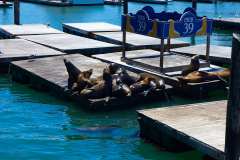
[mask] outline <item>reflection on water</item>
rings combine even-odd
[[[135,107],[129,110],[119,111],[108,113],[90,113],[82,110],[80,106],[69,102],[64,102],[47,94],[34,91],[24,86],[11,82],[7,76],[1,76],[0,79],[0,142],[0,159],[72,159],[129,159],[184,160],[191,159],[198,160],[203,156],[196,152],[190,152],[178,154],[165,152],[153,145],[145,142],[138,137],[138,125],[136,119]],[[21,23],[41,23],[50,24],[56,28],[61,29],[61,22],[79,22],[104,21],[116,24],[120,24],[120,20],[121,6],[115,6],[67,7],[57,7],[40,5],[25,3],[21,3]],[[198,10],[200,15],[206,15],[210,17],[229,17],[234,16],[239,17],[239,11],[240,3],[228,2],[219,2],[216,4],[198,4]],[[216,30],[212,37],[212,44],[231,45],[231,32],[225,32]],[[174,2],[166,6],[158,5],[151,5],[158,11],[175,11],[173,10],[181,11],[185,8],[191,6],[191,3],[183,2]],[[136,109],[159,107],[180,104],[201,102],[182,99],[178,98],[174,98],[172,102],[162,102],[144,106],[140,106]],[[0,8],[0,24],[8,24],[12,23],[12,8],[6,9]],[[120,127],[118,127],[103,131],[102,129],[94,131],[88,129],[94,127],[109,126],[116,125]],[[129,10],[135,11],[141,8],[144,4],[130,3]],[[218,93],[213,93],[211,100],[226,98],[226,96]],[[197,43],[205,43],[205,38],[198,38]]]
[[[0,159],[8,160],[17,159],[69,159],[73,160],[86,159],[115,159],[132,159],[140,160],[145,159],[162,160],[186,160],[191,159],[200,160],[202,155],[196,151],[178,154],[174,153],[169,153],[150,143],[145,142],[138,137],[138,127],[135,109],[159,107],[163,106],[199,102],[197,101],[187,100],[179,98],[175,98],[170,102],[159,102],[148,105],[121,111],[101,113],[93,113],[81,110],[81,106],[68,102],[62,101],[45,93],[37,92],[26,86],[11,82],[10,77],[1,75],[0,80],[0,144]],[[225,98],[225,95],[220,96],[219,93],[214,93],[209,100],[213,100]]]

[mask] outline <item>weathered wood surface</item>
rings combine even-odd
[[[226,29],[239,31],[240,27],[240,18],[218,18],[214,19],[214,24],[213,22],[214,27],[222,29]]]
[[[12,6],[12,3],[8,2],[4,3],[1,1],[0,2],[0,8],[3,8]]]
[[[96,22],[98,23],[85,23],[67,24],[63,24],[63,29],[65,32],[90,38],[95,39],[106,42],[115,44],[122,45],[122,37],[123,33],[119,30],[121,30],[120,26],[118,26],[110,24],[98,25],[101,22]],[[160,49],[160,39],[155,38],[138,34],[127,32],[127,44],[130,48],[131,45],[134,49],[142,49],[146,48],[151,49]],[[178,40],[173,39],[172,41],[171,39],[171,48],[183,47],[191,45],[189,43]],[[166,45],[167,41],[165,41]]]
[[[220,160],[224,159],[225,134],[226,122],[226,111],[227,101],[216,101],[205,103],[195,104],[179,106],[160,108],[153,109],[143,110],[138,111],[139,119],[141,130],[141,135],[154,141],[157,141],[156,135],[161,135],[164,139],[164,136],[169,136],[184,144],[186,144],[199,151],[212,157]]]
[[[190,63],[190,58],[185,58],[187,57],[174,54],[169,54],[165,51],[164,58],[164,66],[169,68],[164,70],[166,73],[160,72],[159,68],[155,67],[160,65],[160,54],[158,51],[150,50],[137,50],[131,51],[126,52],[126,56],[130,59],[141,62],[140,63],[128,61],[121,61],[122,52],[109,53],[107,54],[92,55],[92,57],[96,58],[109,63],[116,63],[133,71],[138,72],[144,72],[149,73],[155,75],[164,79],[166,83],[176,88],[176,89],[180,95],[184,95],[181,93],[185,93],[184,96],[195,98],[201,98],[205,96],[210,92],[215,90],[224,89],[225,85],[219,80],[212,81],[199,83],[189,83],[184,86],[179,86],[179,82],[177,76],[181,75],[181,70],[186,67],[186,65]],[[214,65],[207,66],[209,65],[205,61],[201,61],[201,66],[200,71],[204,71],[217,70],[222,68]],[[171,71],[176,69],[179,71]]]
[[[66,58],[71,61],[81,70],[87,70],[93,68],[93,73],[92,78],[99,77],[102,73],[107,64],[101,61],[78,54],[73,54],[75,55],[70,55],[54,57],[43,58],[32,61],[24,60],[26,61],[20,61],[12,62],[10,69],[12,73],[13,80],[25,83],[29,83],[35,88],[47,91],[47,92],[60,97],[63,98],[71,99],[81,104],[80,107],[90,110],[98,111],[119,109],[124,108],[128,108],[137,104],[142,103],[152,102],[154,100],[161,100],[164,96],[164,92],[155,95],[143,96],[144,95],[126,97],[120,98],[111,98],[109,102],[106,102],[104,98],[100,99],[85,99],[82,97],[77,95],[73,96],[67,89],[68,74],[64,64],[63,59]],[[166,90],[167,91],[171,89],[171,87],[167,85]],[[130,75],[136,76],[136,74],[129,71]]]
[[[138,49],[160,49],[160,39],[155,38],[138,34],[127,32],[126,37],[127,42],[126,40],[128,46],[133,46],[133,48]],[[117,44],[122,44],[122,32],[96,32],[95,34],[94,32],[93,38],[107,42]],[[185,42],[178,40],[173,39],[172,38],[170,47],[173,48],[189,46],[190,44],[187,42]],[[165,48],[167,45],[167,40],[165,40]]]
[[[232,56],[231,75],[230,88],[228,104],[227,108],[227,112],[226,133],[226,137],[225,141],[226,145],[225,149],[226,155],[226,160],[239,160],[240,158],[240,96],[240,92],[239,88],[240,84],[240,74],[239,70],[240,66],[240,36],[239,34],[235,34],[233,35],[232,46],[233,46],[232,51]]]
[[[64,55],[65,53],[58,51],[55,50],[38,44],[21,39],[4,39],[0,40],[0,64],[1,68],[0,71],[2,72],[6,72],[8,68],[8,66],[11,61],[27,59],[39,58],[42,57],[53,56]]]
[[[28,35],[33,35],[50,34],[59,34],[63,33],[63,32],[53,28],[47,25],[39,24],[25,24],[23,25],[0,25],[0,35],[5,38],[13,38],[17,36]]]
[[[147,50],[138,50],[130,51],[126,52],[126,57],[131,60],[133,60],[149,67],[149,69],[154,70],[152,71],[158,72],[160,71],[159,67],[160,63],[160,54],[158,51],[146,49]],[[173,53],[171,53],[165,52],[164,57],[164,63],[165,73],[168,74],[168,72],[177,72],[174,70],[176,70],[180,71],[184,69],[190,64],[191,58],[186,56]],[[122,62],[121,59],[122,53],[120,52],[116,52],[118,53],[111,53],[105,54],[93,55],[93,57],[100,59],[104,61],[112,62],[120,64],[124,64],[125,62]],[[205,67],[209,65],[204,61],[200,61],[201,65],[201,67]],[[134,62],[127,62],[130,65],[134,65]]]
[[[45,5],[57,6],[62,7],[69,6],[73,6],[73,4],[72,3],[68,1],[64,2],[60,0],[22,0],[20,1],[33,3]]]
[[[63,31],[65,32],[74,34],[87,37],[91,36],[92,32],[112,32],[121,31],[121,27],[117,25],[112,24],[103,22],[91,22],[87,23],[63,23]]]
[[[220,46],[212,45],[210,47],[210,55],[209,57],[211,62],[226,64],[230,64],[231,62],[231,47],[224,46]],[[180,53],[193,56],[194,55],[200,55],[200,57],[205,59],[206,57],[206,45],[204,44],[199,44],[201,45],[197,45],[172,49],[172,51],[179,53]]]
[[[108,43],[95,40],[83,37],[73,35],[64,33],[62,34],[54,34],[38,35],[20,36],[18,37],[27,40],[44,45],[54,49],[68,53],[76,53],[89,54],[89,53],[93,54],[102,53],[106,53],[114,51],[119,51],[121,50],[121,46]]]
[[[123,0],[104,0],[104,4],[109,5],[122,5],[123,1],[122,3]]]

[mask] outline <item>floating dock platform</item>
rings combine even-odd
[[[121,0],[104,0],[104,4],[109,5],[122,5],[123,3],[123,1]]]
[[[112,24],[104,23],[104,25],[100,25],[100,27],[98,27],[99,22],[97,23],[86,23],[82,24],[80,23],[72,24],[74,23],[69,24],[67,23],[63,24],[63,31],[69,33],[86,37],[106,42],[119,45],[122,45],[122,36],[121,27],[119,26],[114,25],[114,27]],[[127,32],[127,42],[128,50],[135,49],[155,49],[159,50],[160,48],[160,40],[156,38],[151,37],[137,34],[133,33]],[[189,43],[173,39],[170,46],[171,48],[175,48],[188,46],[190,45]],[[165,40],[165,44],[167,43]]]
[[[35,35],[19,36],[19,38],[34,42],[63,52],[69,53],[73,53],[92,54],[107,53],[116,51],[120,51],[122,47],[119,45],[112,44],[95,40],[83,37],[73,35],[64,33],[62,34],[51,34],[39,35]]]
[[[63,2],[65,1],[57,0],[22,0],[20,1],[26,2],[40,4],[44,5],[57,6],[62,7],[69,6],[73,6],[73,4],[71,2],[67,1]]]
[[[68,74],[65,66],[63,60],[65,57],[69,60],[81,70],[93,69],[93,73],[92,78],[95,78],[101,76],[104,68],[107,66],[107,63],[91,58],[78,54],[62,56],[36,59],[31,61],[26,60],[22,61],[18,61],[12,62],[10,69],[11,71],[13,80],[24,83],[28,83],[35,88],[39,90],[42,90],[57,96],[68,99],[73,100],[82,105],[79,106],[89,110],[96,111],[113,110],[125,108],[129,108],[129,106],[155,101],[158,101],[165,98],[165,94],[173,88],[167,85],[165,90],[161,90],[156,94],[147,95],[141,94],[134,96],[130,96],[118,98],[111,97],[109,101],[106,102],[105,98],[97,99],[87,99],[82,97],[78,95],[74,95],[67,89],[68,79]],[[135,73],[129,72],[130,75],[136,75]]]
[[[231,47],[223,46],[211,45],[210,48],[210,54],[209,58],[212,63],[223,64],[230,64],[231,62]],[[181,54],[185,54],[191,56],[196,55],[200,55],[201,58],[205,59],[206,57],[206,45],[200,44],[201,45],[196,45],[192,46],[177,48],[170,50],[172,51]]]
[[[240,29],[240,18],[216,18],[215,20],[214,18],[213,25],[215,27],[221,29],[225,29],[239,31]]]
[[[0,72],[7,72],[9,68],[9,63],[13,61],[28,59],[33,59],[43,57],[63,55],[67,53],[64,53],[38,44],[21,39],[4,39],[0,40]]]
[[[9,2],[3,3],[1,0],[0,3],[0,8],[5,8],[13,6],[11,5],[13,4]]]
[[[226,117],[227,101],[217,101],[213,102],[194,104],[189,105],[175,106],[161,108],[142,110],[138,111],[138,119],[140,127],[140,133],[141,137],[148,139],[154,142],[159,144],[169,150],[174,151],[180,151],[184,148],[189,149],[190,147],[199,151],[209,156],[218,160],[224,160],[225,158],[224,150],[225,146],[225,139]]]
[[[36,35],[53,34],[59,34],[63,33],[63,32],[53,28],[47,25],[39,24],[25,24],[23,25],[0,25],[0,37],[5,38],[14,38],[18,36],[32,35]]]
[[[158,4],[167,4],[173,0],[129,0],[130,2],[134,2],[145,3]]]
[[[176,88],[182,95],[183,91],[185,96],[189,96],[195,98],[200,98],[208,94],[208,92],[216,89],[224,88],[225,86],[222,81],[218,80],[206,82],[198,83],[188,83],[183,86],[180,85],[177,77],[181,75],[181,70],[185,69],[190,63],[191,58],[187,56],[182,55],[172,52],[173,53],[164,52],[164,58],[163,65],[165,69],[161,73],[159,68],[160,62],[160,52],[153,50],[135,50],[126,52],[127,61],[121,61],[122,52],[109,53],[105,54],[92,55],[92,57],[99,59],[105,62],[111,63],[115,63],[128,69],[137,72],[144,72],[158,76],[164,79],[166,83]],[[200,62],[201,66],[200,71],[209,71],[218,70],[222,68],[214,65],[209,65],[206,61],[202,60]]]

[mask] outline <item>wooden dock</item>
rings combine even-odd
[[[227,101],[217,101],[213,102],[178,106],[167,107],[152,109],[142,110],[138,111],[138,117],[140,128],[140,132],[141,137],[152,140],[154,142],[159,144],[169,150],[175,151],[176,150],[182,150],[183,146],[189,149],[188,146],[201,152],[209,156],[218,160],[224,160],[225,154],[224,155],[225,139],[226,115]]]
[[[239,31],[240,27],[240,18],[216,18],[213,23],[214,27],[221,29],[225,29]]]
[[[99,22],[94,25],[94,23],[84,23],[84,25],[81,25],[81,23],[73,24],[63,24],[63,28],[64,32],[65,32],[86,37],[106,42],[119,45],[122,45],[122,32],[118,30],[122,29],[119,27],[121,26],[112,26],[112,24],[108,24],[102,25],[104,27],[97,27]],[[156,38],[151,37],[132,33],[127,32],[127,42],[128,49],[159,49],[160,47],[160,40]],[[183,47],[191,45],[189,43],[177,40],[171,40],[171,48]],[[167,43],[165,40],[165,44]]]
[[[135,2],[144,3],[157,4],[167,4],[173,0],[128,0],[131,2]]]
[[[71,2],[67,1],[63,2],[65,1],[57,0],[22,0],[20,1],[26,2],[40,4],[45,5],[56,6],[60,7],[73,6],[73,4]]]
[[[13,6],[11,5],[13,4],[9,2],[3,3],[1,0],[0,3],[0,8],[5,8]]]
[[[92,57],[99,59],[105,62],[112,63],[116,63],[132,71],[137,72],[145,72],[160,77],[164,79],[166,83],[172,86],[176,89],[177,93],[179,92],[180,94],[186,96],[194,98],[201,98],[209,94],[208,92],[218,89],[223,89],[225,85],[219,80],[200,83],[188,83],[187,85],[181,86],[179,85],[179,81],[176,77],[181,75],[181,70],[187,67],[190,62],[190,58],[186,56],[174,53],[170,53],[166,52],[164,55],[164,73],[160,71],[159,67],[160,63],[160,54],[158,51],[150,50],[135,50],[126,52],[126,55],[129,60],[125,61],[121,60],[122,53],[120,52],[110,53],[104,54],[92,55]],[[222,68],[211,64],[208,68],[208,63],[202,59],[200,62],[201,66],[200,71],[209,71],[218,70]],[[172,71],[176,69],[179,69],[179,71]]]
[[[127,97],[117,98],[112,97],[107,103],[104,98],[100,99],[87,99],[82,97],[78,95],[73,95],[67,88],[68,74],[64,65],[63,58],[67,58],[69,60],[81,70],[93,69],[93,73],[92,78],[99,77],[102,73],[107,64],[101,61],[78,54],[73,55],[60,56],[54,57],[42,58],[31,61],[26,60],[22,61],[18,61],[12,62],[10,69],[11,71],[13,80],[24,83],[30,83],[30,85],[39,90],[42,90],[65,99],[69,99],[74,101],[80,104],[79,107],[94,111],[114,110],[136,105],[154,101],[158,101],[165,98],[164,96],[165,92],[162,91],[155,95],[139,95]],[[166,92],[170,91],[171,87],[167,85],[166,88]],[[130,75],[136,76],[136,74],[132,72],[129,72]]]
[[[220,46],[212,45],[210,47],[210,54],[209,58],[212,63],[225,64],[230,64],[231,62],[231,47],[224,46]],[[206,45],[204,44],[199,44],[201,45],[197,45],[172,49],[172,51],[183,54],[189,55],[191,56],[196,55],[200,55],[201,58],[205,59],[206,57]]]
[[[73,35],[64,33],[62,34],[53,34],[37,35],[19,36],[19,38],[34,42],[63,52],[70,53],[71,53],[92,54],[107,53],[121,50],[121,46],[104,42],[99,41],[83,37]]]
[[[63,33],[63,32],[53,28],[47,25],[39,24],[25,24],[23,25],[0,25],[0,37],[7,38],[14,38],[18,36],[31,35],[36,35],[53,34],[59,34]]]
[[[104,4],[109,5],[122,5],[123,1],[122,3],[122,0],[104,0]]]
[[[10,62],[18,60],[31,59],[43,57],[52,56],[64,55],[65,53],[58,51],[55,50],[41,45],[31,42],[21,39],[4,39],[0,40],[0,65],[1,67],[0,72],[5,72],[9,69],[8,68]]]

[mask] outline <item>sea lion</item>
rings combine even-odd
[[[209,72],[199,71],[195,71],[191,73],[190,72],[187,76],[179,77],[178,78],[178,79],[180,83],[180,84],[193,83],[198,83],[206,81],[217,80],[221,80],[225,82],[227,82],[223,79],[228,79],[230,76],[230,70],[228,69],[224,69],[224,70],[216,72]]]
[[[197,71],[199,70],[200,66],[199,55],[196,55],[192,57],[191,60],[190,64],[189,64],[188,68],[182,71],[182,76],[185,76],[192,72]]]
[[[91,69],[85,71],[81,71],[71,62],[66,59],[64,59],[64,63],[66,67],[69,76],[68,79],[68,89],[71,89],[72,91],[76,91],[80,92],[85,88],[91,87],[92,85],[92,81],[91,83],[90,78],[92,74],[93,70]]]
[[[78,75],[82,72],[74,65],[74,64],[66,59],[63,60],[69,76],[68,79],[68,89],[71,89],[74,83],[75,81],[76,83]]]
[[[164,80],[160,78],[146,73],[142,73],[141,75],[140,73],[140,77],[138,81],[130,86],[131,91],[133,94],[137,94],[143,92],[148,92],[146,93],[153,91],[155,91],[159,89],[165,89],[165,84]]]

